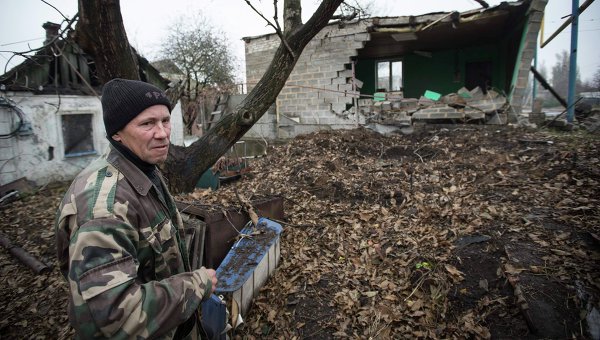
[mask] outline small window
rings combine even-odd
[[[93,114],[72,114],[70,115],[62,115],[62,127],[65,157],[75,157],[85,155],[96,154],[96,150],[94,148],[92,122]]]
[[[387,91],[402,91],[402,61],[381,61],[377,63],[377,89]]]

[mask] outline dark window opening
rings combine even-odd
[[[483,93],[487,93],[487,91],[492,85],[492,65],[491,61],[484,61],[480,62],[472,62],[466,63],[465,78],[465,85],[467,89],[471,90],[479,86]]]
[[[65,157],[75,157],[85,155],[96,154],[94,147],[92,129],[92,122],[93,114],[74,114],[72,115],[62,115],[62,127]]]

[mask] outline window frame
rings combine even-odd
[[[57,127],[59,131],[60,144],[62,153],[64,159],[73,158],[83,157],[93,155],[98,155],[98,143],[94,132],[96,123],[97,115],[91,110],[89,111],[65,112],[61,112],[58,117]],[[65,131],[66,131],[65,122],[65,117],[79,116],[84,115],[90,116],[89,123],[89,129],[85,129],[89,131],[87,138],[91,143],[91,150],[88,150],[76,152],[67,153],[67,143]]]
[[[392,59],[383,59],[375,61],[375,90],[378,90],[382,87],[379,87],[379,67],[380,63],[387,63],[388,75],[387,74],[388,82],[386,89],[386,92],[391,92],[404,91],[404,87],[403,83],[404,77],[404,69],[403,60],[399,58],[394,58]],[[393,88],[393,64],[397,62],[401,63],[400,64],[400,83],[399,89],[395,90]]]

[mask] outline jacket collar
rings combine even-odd
[[[139,195],[146,196],[152,187],[153,185],[149,178],[134,164],[119,152],[113,145],[109,145],[110,150],[107,156],[107,162],[114,166],[118,170],[120,171],[131,184]]]

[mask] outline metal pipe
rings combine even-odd
[[[10,241],[4,234],[0,234],[0,244],[5,248],[14,256],[19,259],[22,263],[26,265],[37,274],[41,274],[50,272],[51,268],[20,247],[13,245]]]
[[[568,123],[572,123],[574,119],[574,104],[576,87],[577,63],[578,32],[579,0],[572,0],[572,13],[571,20],[572,18],[571,37],[571,47],[570,60],[569,73],[568,96],[567,101],[568,105],[567,120]]]

